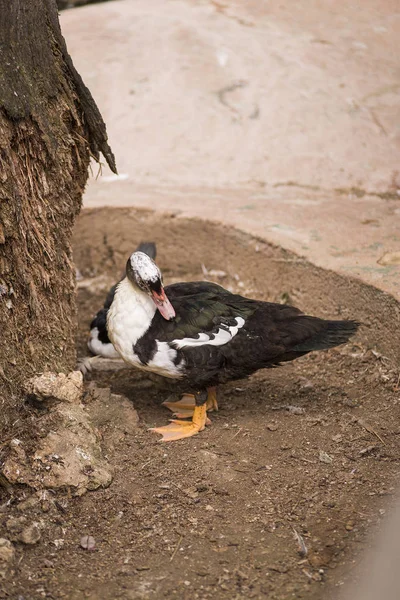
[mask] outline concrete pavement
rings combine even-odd
[[[61,26],[75,64],[98,103],[107,124],[110,141],[117,158],[119,179],[104,169],[102,178],[90,182],[84,200],[84,206],[130,205],[223,221],[288,248],[319,266],[362,279],[400,298],[400,6],[393,0],[366,0],[358,2],[303,0],[297,3],[273,3],[257,0],[237,1],[167,0],[122,0],[65,11],[61,16]]]

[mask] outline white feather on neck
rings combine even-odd
[[[123,358],[132,356],[132,348],[136,343],[145,333],[149,329],[152,320],[156,311],[156,307],[153,301],[149,295],[142,291],[125,277],[118,285],[116,291],[115,296],[107,316],[107,326],[110,339],[117,350]]]
[[[107,316],[107,327],[110,340],[121,357],[128,363],[143,370],[153,372],[169,378],[181,378],[184,365],[184,360],[178,365],[174,363],[178,352],[167,343],[156,340],[156,351],[153,357],[147,364],[143,364],[134,350],[134,346],[150,327],[152,320],[157,309],[151,297],[125,278],[119,284]]]

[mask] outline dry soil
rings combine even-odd
[[[211,415],[212,424],[198,436],[170,444],[162,444],[148,428],[166,423],[170,415],[160,404],[174,392],[133,370],[95,371],[88,376],[86,401],[89,407],[99,386],[127,396],[140,417],[136,430],[127,432],[109,406],[108,420],[98,421],[105,454],[115,471],[111,487],[74,498],[69,491],[45,494],[39,503],[18,504],[32,494],[25,488],[5,493],[0,515],[0,536],[7,537],[6,521],[14,514],[42,523],[42,538],[36,545],[17,544],[17,565],[9,578],[2,582],[0,597],[13,599],[66,598],[70,600],[163,599],[222,599],[249,598],[326,600],[336,598],[345,580],[353,579],[358,559],[368,543],[368,537],[388,509],[399,469],[399,375],[389,360],[368,344],[368,336],[362,335],[352,343],[330,351],[312,354],[279,368],[258,373],[246,381],[235,382],[219,390],[220,411]],[[321,316],[354,316],[352,306],[336,306],[328,287],[315,288],[312,298],[307,291],[307,270],[290,287],[285,269],[301,267],[287,253],[235,231],[199,221],[155,216],[151,213],[129,209],[84,211],[77,226],[74,252],[78,271],[79,331],[77,342],[79,355],[84,356],[89,321],[103,301],[108,287],[120,277],[127,257],[140,240],[155,241],[166,281],[212,279],[231,289],[265,300],[292,302]],[[93,536],[96,545],[92,551],[80,547],[84,535]],[[278,265],[283,278],[264,275]]]

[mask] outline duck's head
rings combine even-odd
[[[175,316],[175,311],[168,298],[165,293],[162,281],[162,275],[159,269],[152,259],[145,253],[139,251],[133,253],[127,261],[126,272],[127,277],[132,284],[151,297],[157,309],[166,320],[172,320]]]

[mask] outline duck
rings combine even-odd
[[[215,283],[204,281],[175,283],[164,287],[162,273],[153,259],[144,252],[134,251],[126,262],[126,275],[115,288],[112,302],[107,311],[106,324],[108,337],[118,355],[131,366],[172,380],[184,395],[180,401],[163,403],[177,416],[169,424],[151,429],[162,436],[161,441],[170,442],[190,437],[201,432],[209,422],[207,413],[218,409],[216,393],[217,386],[235,380],[246,378],[260,369],[275,367],[314,351],[324,350],[346,343],[357,331],[359,323],[353,320],[328,320],[305,314],[296,307],[248,298],[229,291]]]

